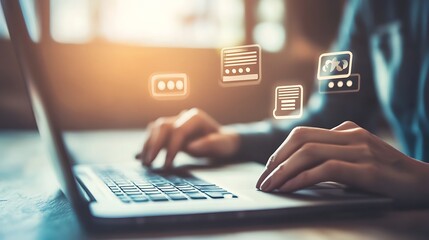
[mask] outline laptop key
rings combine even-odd
[[[179,189],[182,190],[195,190],[195,188],[190,186],[182,187],[178,186],[180,187],[176,187]]]
[[[216,199],[220,198],[224,198],[223,193],[219,192],[207,192],[206,194],[210,197]]]
[[[228,192],[207,192],[204,194],[206,194],[212,198],[216,199],[225,198],[236,198],[238,197]]]
[[[121,189],[125,192],[140,192],[140,190],[136,188],[137,189]]]
[[[164,195],[158,194],[156,195],[148,195],[150,200],[155,201],[168,201],[168,200]]]
[[[136,184],[137,187],[142,189],[143,188],[153,188],[155,187],[151,184]]]
[[[194,193],[186,193],[186,195],[192,199],[207,199],[207,197],[202,194],[198,192]]]
[[[147,195],[157,195],[161,194],[161,195],[163,194],[159,191],[155,191],[151,192],[143,192]]]
[[[145,188],[139,187],[140,190],[145,191],[150,191],[157,190],[157,188],[153,187],[143,187]]]
[[[160,189],[161,191],[166,192],[178,192],[178,190],[174,188],[170,188],[168,189]]]
[[[132,199],[131,197],[132,201],[137,202],[147,202],[150,200],[146,197],[132,197]]]
[[[226,190],[222,189],[218,188],[220,189],[209,189],[199,190],[205,193],[208,192],[228,192]]]
[[[134,187],[134,184],[126,183],[122,183],[120,184],[116,184],[120,187]]]
[[[130,203],[131,202],[130,199],[129,199],[125,197],[118,197],[122,202],[126,203]]]
[[[180,191],[186,194],[195,193],[201,193],[199,191],[195,190],[191,190],[187,191]]]
[[[163,193],[169,196],[172,195],[183,195],[182,192],[178,191],[173,191],[175,192],[165,192]]]
[[[140,192],[126,192],[126,194],[130,196],[137,195],[142,195],[142,193]]]
[[[172,194],[167,196],[169,197],[169,198],[173,200],[188,200],[188,199],[185,195],[181,194]]]
[[[122,191],[127,192],[140,192],[140,190],[138,189],[122,189]]]

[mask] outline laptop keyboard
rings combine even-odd
[[[144,203],[149,202],[172,201],[206,200],[211,199],[228,199],[237,198],[236,195],[214,184],[204,181],[193,176],[188,173],[172,174],[174,173],[159,173],[151,171],[146,171],[136,174],[131,177],[113,169],[97,170],[99,176],[115,196],[124,203]]]

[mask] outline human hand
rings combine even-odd
[[[167,152],[164,167],[168,168],[172,166],[174,158],[179,151],[183,151],[191,155],[198,157],[227,158],[235,154],[239,147],[239,134],[229,131],[227,131],[216,121],[203,111],[196,109],[192,109],[183,112],[176,116],[164,118],[160,118],[148,125],[148,136],[140,154],[137,156],[146,166],[150,166],[162,148],[166,148]]]
[[[429,189],[426,185],[429,181],[429,164],[418,161],[405,155],[379,138],[352,122],[346,122],[330,130],[317,128],[301,127],[295,128],[270,158],[264,171],[257,182],[257,187],[263,191],[268,192],[275,190],[282,192],[290,192],[326,181],[334,181],[363,190],[388,196],[400,203],[417,205],[429,203]]]

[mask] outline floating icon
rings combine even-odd
[[[291,85],[289,86],[282,86],[276,87],[275,92],[275,108],[273,111],[273,115],[275,119],[284,119],[301,118],[303,111],[303,89],[302,85]]]
[[[189,90],[188,76],[184,73],[171,73],[169,74],[153,74],[150,78],[149,85],[150,92],[152,96],[157,99],[163,100],[176,99],[182,99],[188,96]]]
[[[326,53],[320,55],[319,60],[318,69],[318,73],[317,78],[320,80],[333,79],[342,78],[346,78],[350,76],[352,68],[352,62],[353,56],[350,51],[344,51],[340,52]]]
[[[222,75],[221,84],[224,86],[251,85],[260,83],[261,79],[261,49],[259,45],[247,45],[245,46],[225,48],[222,49],[221,58],[221,66]]]
[[[351,74],[350,76],[346,78],[334,79],[323,80],[319,81],[319,92],[327,94],[332,93],[341,93],[354,92],[358,92],[360,89],[360,74]]]

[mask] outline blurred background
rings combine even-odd
[[[123,0],[20,0],[24,7],[27,22],[30,26],[31,34],[45,63],[56,101],[54,107],[63,128],[68,129],[140,128],[160,116],[174,115],[187,108],[197,107],[206,111],[224,124],[261,120],[272,116],[274,86],[282,84],[303,84],[307,98],[314,86],[318,56],[329,49],[335,39],[344,4],[343,0],[286,0]],[[0,6],[0,129],[30,129],[35,127],[30,105],[9,38],[2,11]],[[260,86],[220,87],[220,48],[257,43],[262,47],[262,80]],[[183,72],[188,74],[190,82],[190,96],[184,100],[170,101],[161,101],[151,98],[148,89],[149,76],[155,72]]]

